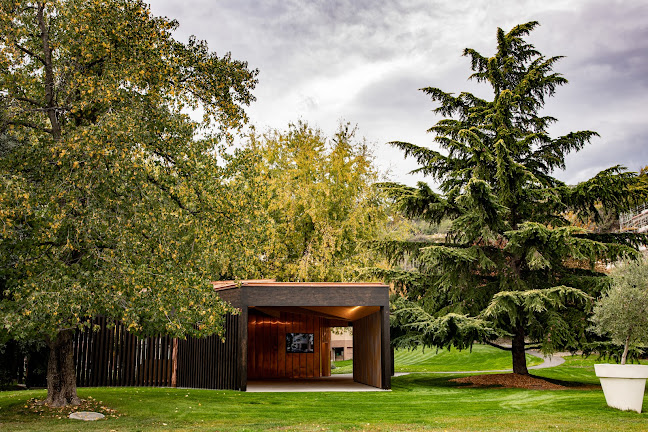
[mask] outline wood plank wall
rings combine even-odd
[[[310,315],[283,312],[277,317],[273,317],[256,312],[251,308],[248,318],[248,379],[283,378],[294,378],[317,377],[330,375],[330,355],[328,350],[324,352],[322,348],[325,341],[324,336],[330,329],[323,325],[323,318]],[[286,353],[286,333],[314,333],[314,353]]]
[[[238,361],[237,348],[237,340],[239,316],[226,315],[226,330],[225,340],[223,343],[217,335],[205,338],[190,338],[178,341],[177,387],[216,389],[237,389],[238,382],[237,365]]]
[[[163,387],[172,385],[171,379],[173,370],[173,338],[165,335],[160,335],[141,339],[127,332],[124,326],[119,321],[109,328],[110,322],[103,317],[97,317],[91,323],[101,326],[99,331],[76,331],[74,342],[74,355],[78,386],[83,387],[106,386],[152,386]],[[190,338],[178,342],[178,356],[177,385],[181,387],[231,389],[235,388],[237,381],[236,371],[237,359],[236,340],[238,321],[238,316],[226,316],[226,334],[230,335],[223,344],[218,337],[199,339]]]
[[[103,317],[99,317],[92,320],[93,325],[98,325],[102,328],[96,332],[89,330],[75,332],[74,353],[77,378],[77,385],[81,387],[108,386],[171,386],[172,363],[171,358],[173,341],[171,337],[162,335],[140,339],[127,332],[124,326],[119,321],[109,328],[110,322]]]
[[[353,373],[354,381],[368,385],[380,388],[382,383],[381,376],[382,367],[381,358],[381,322],[380,311],[365,317],[357,320],[353,322]]]

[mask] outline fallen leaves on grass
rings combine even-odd
[[[59,407],[51,407],[44,404],[42,400],[38,400],[34,398],[28,400],[24,406],[23,413],[33,413],[41,416],[50,418],[67,419],[72,412],[83,411],[97,412],[102,414],[108,418],[116,418],[124,415],[113,409],[103,405],[102,402],[89,397],[88,399],[82,399],[80,404],[75,406]]]

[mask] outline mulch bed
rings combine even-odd
[[[490,387],[515,388],[528,389],[549,390],[589,389],[598,388],[595,386],[567,386],[548,381],[544,379],[528,375],[523,375],[508,373],[506,374],[488,374],[464,377],[452,379],[449,381],[459,383],[471,388]]]

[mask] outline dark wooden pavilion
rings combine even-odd
[[[384,389],[390,389],[392,365],[389,328],[389,286],[377,283],[308,283],[276,282],[272,280],[252,280],[239,282],[214,282],[220,297],[239,309],[239,315],[229,315],[225,322],[225,343],[216,336],[199,339],[178,340],[163,336],[139,339],[129,334],[119,323],[109,328],[100,318],[97,322],[103,329],[98,332],[78,332],[75,339],[75,359],[78,386],[162,386],[246,390],[248,379],[280,379],[325,377],[330,375],[330,327],[353,326],[353,381]]]
[[[246,389],[248,379],[301,378],[330,376],[330,327],[353,326],[354,364],[354,381],[379,388],[389,389],[391,385],[391,359],[389,325],[389,286],[377,283],[304,283],[268,281],[262,280],[237,283],[215,283],[219,296],[241,310],[239,320],[248,324],[238,326],[238,387],[242,390]],[[288,344],[292,335],[312,335],[312,347],[299,352],[293,352]]]

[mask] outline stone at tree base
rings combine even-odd
[[[90,412],[82,411],[80,412],[74,412],[69,415],[69,419],[74,419],[88,421],[93,421],[97,420],[102,419],[105,417],[103,414],[95,412]]]

